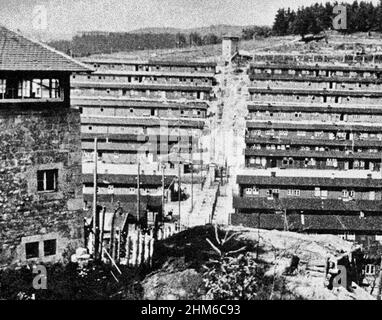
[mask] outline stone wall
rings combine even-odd
[[[63,259],[63,255],[70,247],[75,248],[83,244],[83,226],[81,168],[80,115],[78,111],[62,106],[52,106],[51,110],[37,110],[38,102],[33,105],[26,105],[21,109],[13,109],[11,105],[2,105],[0,112],[0,267],[15,264],[27,262],[25,251],[25,243],[32,242],[39,242],[39,258],[32,258],[27,261],[36,261],[51,262]],[[45,192],[37,191],[37,170],[48,170],[58,168],[57,191]],[[56,239],[56,255],[44,256],[43,241]]]

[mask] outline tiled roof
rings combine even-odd
[[[179,103],[175,103],[169,102],[165,103],[160,101],[144,101],[140,100],[120,99],[116,99],[108,98],[110,99],[93,98],[73,97],[71,100],[72,105],[78,106],[82,106],[113,107],[127,107],[148,108],[179,109],[208,109],[208,104],[201,102]]]
[[[151,134],[153,135],[147,134],[148,135],[138,134],[120,134],[90,133],[81,133],[81,140],[94,140],[95,137],[97,137],[99,142],[105,141],[107,137],[110,141],[121,141],[144,142],[159,141],[177,142],[180,136],[176,135],[170,135],[162,134],[164,135],[157,134],[159,135]],[[187,135],[181,135],[181,140],[185,139],[190,137]]]
[[[81,125],[103,125],[126,126],[143,126],[164,127],[164,129],[167,125],[169,129],[173,128],[182,127],[186,127],[203,129],[206,123],[203,121],[185,119],[177,120],[170,119],[150,118],[141,118],[113,117],[95,117],[81,116]]]
[[[346,153],[343,151],[319,151],[311,150],[307,151],[303,150],[273,150],[259,149],[261,150],[246,148],[245,151],[245,156],[258,156],[279,157],[283,157],[304,158],[308,157],[321,158],[327,158],[350,159],[381,159],[381,153],[361,152]]]
[[[261,74],[254,73],[250,73],[249,78],[251,81],[258,80],[286,81],[307,82],[327,82],[329,78],[331,82],[348,83],[373,83],[378,84],[382,83],[382,79],[378,79],[358,77],[348,78],[350,77],[336,76],[311,76],[287,75]]]
[[[286,209],[287,210],[329,212],[343,213],[356,212],[373,212],[382,213],[382,201],[378,200],[357,200],[345,201],[337,199],[299,198],[301,199],[286,198],[269,200],[263,197],[234,197],[233,202],[234,208],[246,210],[279,211]]]
[[[355,66],[333,65],[308,65],[304,64],[304,65],[281,64],[252,64],[250,67],[250,71],[253,69],[281,69],[286,70],[290,69],[297,70],[320,70],[343,71],[350,71],[371,72],[381,72],[382,69],[377,67],[359,66]]]
[[[143,84],[121,83],[113,82],[91,81],[71,81],[71,87],[75,89],[80,88],[104,88],[115,89],[121,88],[129,90],[152,90],[175,91],[193,91],[210,92],[213,88],[210,86],[205,86],[183,85],[177,85],[171,84],[167,85],[155,84]]]
[[[120,70],[98,70],[92,74],[95,76],[100,76],[98,75],[107,76],[125,76],[129,75],[136,76],[145,76],[166,77],[180,77],[203,78],[207,78],[214,79],[214,73],[200,72],[190,72],[158,71],[140,71]]]
[[[101,194],[97,195],[97,201],[101,203],[119,202],[122,204],[125,203],[136,203],[137,201],[137,195],[125,194],[118,194],[114,195],[108,194]],[[140,202],[146,203],[148,205],[152,207],[160,207],[161,205],[161,196],[149,195],[141,195],[140,198]],[[93,202],[93,195],[91,194],[84,194],[83,197],[84,197],[84,201],[91,203]]]
[[[215,67],[218,65],[213,62],[207,62],[185,61],[178,61],[146,60],[137,60],[133,61],[133,60],[116,59],[88,58],[84,58],[82,61],[86,63],[93,64],[91,63],[104,64],[137,65],[155,65],[162,66],[195,67]]]
[[[97,174],[97,183],[100,184],[128,185],[136,186],[137,182],[137,175],[109,174]],[[148,175],[142,174],[140,177],[140,181],[142,185],[153,185],[162,186],[162,174],[154,175]],[[93,184],[93,174],[84,174],[82,180],[83,178],[83,183],[88,184]],[[175,177],[176,176],[170,175],[165,175],[165,186],[169,186]]]
[[[254,143],[260,144],[269,143],[277,145],[287,144],[290,145],[306,145],[323,146],[327,147],[332,146],[345,146],[350,148],[353,147],[365,146],[374,147],[381,147],[381,141],[375,140],[337,140],[315,139],[301,139],[278,137],[267,137],[253,136],[247,135],[245,138],[245,142],[248,144],[256,144]]]
[[[314,177],[290,176],[277,176],[273,177],[269,176],[243,175],[237,175],[237,183],[244,185],[253,185],[286,186],[314,186],[321,187],[325,186],[332,187],[346,187],[373,188],[382,188],[382,179],[376,179],[346,178],[340,178]]]
[[[345,112],[349,114],[382,114],[382,110],[378,107],[366,106],[362,105],[362,107],[357,107],[341,106],[343,107],[325,105],[319,104],[313,104],[308,107],[306,105],[296,104],[285,105],[277,104],[263,103],[265,104],[249,104],[247,108],[250,113],[253,113],[257,111],[261,111],[280,112],[278,111],[294,112],[317,113],[315,112],[324,113],[334,113]]]
[[[73,72],[88,72],[92,70],[81,63],[76,61],[70,57],[51,48],[45,45],[26,38],[18,33],[9,30],[4,27],[0,26],[0,71],[50,71]]]
[[[304,95],[327,96],[331,96],[354,97],[373,97],[377,98],[382,96],[382,93],[379,91],[363,91],[359,90],[355,91],[343,90],[330,90],[312,89],[306,90],[308,89],[283,89],[279,88],[271,89],[252,87],[248,89],[248,93],[255,94],[260,94],[283,95]]]
[[[381,132],[381,126],[372,125],[364,124],[366,125],[356,124],[347,124],[331,123],[329,122],[324,124],[322,123],[311,123],[283,122],[261,121],[246,121],[246,127],[256,129],[280,129],[303,130],[312,131],[316,130],[325,131],[330,131],[334,130],[339,131],[345,131],[376,132]]]

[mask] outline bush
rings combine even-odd
[[[252,300],[258,298],[260,289],[262,286],[262,279],[264,276],[264,271],[254,260],[251,253],[247,253],[234,257],[222,257],[220,261],[216,261],[204,275],[205,285],[208,291],[207,296],[212,299],[217,300]]]
[[[29,267],[24,267],[18,270],[8,270],[0,271],[0,299],[19,300],[33,299],[40,300],[89,300],[128,299],[130,300],[141,299],[142,295],[142,289],[139,283],[145,273],[143,269],[123,268],[122,270],[123,274],[118,277],[118,283],[112,274],[118,275],[115,270],[109,265],[100,263],[89,263],[85,268],[79,268],[77,264],[70,263],[66,265],[56,264],[47,266],[47,290],[36,290],[32,287],[33,279],[36,276]]]

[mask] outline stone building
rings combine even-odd
[[[86,72],[90,71],[86,66],[46,46],[28,39],[0,26],[0,191],[0,267],[33,262],[54,262],[62,260],[73,248],[83,245],[83,229],[84,225],[81,172],[80,112],[70,107],[70,76],[72,72]]]
[[[348,57],[294,56],[274,55],[256,56],[249,70],[250,86],[245,141],[245,167],[237,176],[239,192],[234,199],[235,212],[232,216],[232,223],[269,229],[282,229],[310,233],[331,233],[362,243],[382,240],[382,179],[381,175],[382,151],[381,109],[382,96],[380,91],[382,70],[376,63],[378,56],[363,57],[363,64],[350,65]]]

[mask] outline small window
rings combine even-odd
[[[365,266],[364,269],[366,275],[375,275],[375,266],[371,264],[369,264]]]
[[[295,191],[294,189],[294,195],[296,196],[300,196],[300,190],[296,189]]]
[[[39,242],[32,242],[30,243],[26,243],[25,245],[26,259],[37,258],[39,257]]]
[[[57,168],[52,170],[41,170],[37,171],[37,191],[57,191],[57,184],[58,172]]]
[[[51,256],[56,254],[56,239],[51,239],[53,240],[48,240],[44,241],[44,256]]]

